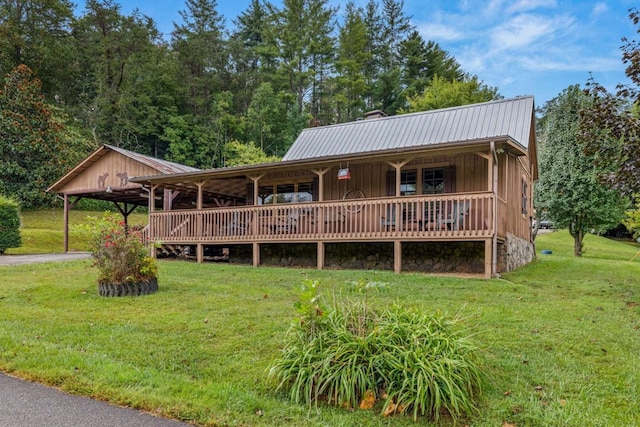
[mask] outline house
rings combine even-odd
[[[166,174],[139,174],[128,181],[142,186],[149,192],[149,237],[164,244],[192,248],[199,263],[205,259],[205,254],[225,250],[231,260],[259,265],[292,265],[319,268],[365,268],[410,271],[475,273],[488,277],[530,262],[533,257],[532,229],[532,184],[538,177],[533,97],[519,97],[484,103],[396,116],[373,115],[362,121],[304,129],[281,162],[210,170],[182,171]]]

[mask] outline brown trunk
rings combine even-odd
[[[575,235],[574,236],[574,256],[582,256],[583,240],[584,236],[584,232],[580,230],[581,231],[576,231]]]

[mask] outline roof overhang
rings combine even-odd
[[[405,158],[422,154],[426,154],[435,156],[456,154],[468,152],[488,151],[491,141],[495,142],[497,147],[504,149],[515,155],[526,155],[526,149],[508,136],[497,137],[470,141],[462,141],[425,146],[407,147],[397,149],[355,153],[350,155],[330,156],[316,158],[250,165],[157,176],[132,177],[129,181],[146,185],[159,185],[174,186],[195,189],[195,183],[218,179],[245,178],[262,176],[267,173],[274,173],[293,170],[322,168],[335,166],[346,161],[353,163],[365,163],[391,161],[400,158]]]

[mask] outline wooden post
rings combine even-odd
[[[197,221],[196,225],[197,235],[198,238],[202,238],[203,224],[203,216],[201,212],[203,205],[203,189],[204,181],[200,181],[195,183],[197,187],[197,195],[196,208],[198,212],[196,214]],[[204,246],[201,242],[196,245],[196,259],[197,263],[202,263],[204,259]]]
[[[325,246],[324,242],[319,241],[318,243],[317,241],[317,269],[321,271],[324,267],[325,261]]]
[[[488,279],[492,278],[492,257],[493,239],[485,239],[484,244],[485,257],[484,258],[484,277]]]
[[[400,273],[402,269],[402,245],[401,241],[395,239],[394,244],[394,273]]]
[[[258,267],[260,264],[260,244],[254,241],[253,246],[253,254],[252,258],[253,264],[254,267]]]
[[[65,192],[64,197],[64,221],[63,244],[63,249],[66,254],[69,250],[69,201],[68,196]]]
[[[154,242],[154,237],[153,222],[151,216],[155,209],[155,191],[158,186],[151,185],[149,190],[148,209],[149,214],[148,217],[148,238],[150,242]],[[149,248],[150,252],[150,256],[154,258],[156,257],[156,249],[154,244],[150,244]]]

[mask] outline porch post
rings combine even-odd
[[[199,211],[196,213],[197,223],[197,237],[201,239],[202,238],[203,224],[203,217],[201,211],[203,207],[203,189],[204,181],[200,181],[195,183],[197,187],[197,194],[196,209]],[[201,242],[196,245],[196,257],[197,263],[202,263],[204,258],[204,246]]]
[[[484,277],[488,279],[492,278],[492,269],[493,261],[492,263],[493,255],[492,251],[493,249],[493,239],[485,239],[484,244],[484,249],[485,253],[484,260]]]
[[[259,174],[261,175],[249,176],[249,177],[253,182],[253,205],[254,207],[252,215],[253,215],[253,219],[251,222],[251,228],[253,236],[257,236],[259,231],[258,217],[258,213],[255,208],[258,206],[259,196],[259,181],[265,174]],[[259,244],[257,248],[256,248],[254,243],[253,253],[254,251],[254,266],[259,265]],[[256,258],[256,252],[257,254],[257,265],[255,260]]]
[[[324,267],[325,261],[325,246],[324,242],[318,241],[317,244],[317,269],[321,271]]]
[[[172,191],[169,189],[165,188],[163,191],[163,210],[168,211],[172,209]]]
[[[254,241],[253,246],[253,253],[252,258],[253,266],[257,268],[260,264],[260,244]]]
[[[491,251],[492,255],[491,266],[491,277],[495,277],[497,274],[497,248],[498,226],[498,161],[495,146],[495,141],[490,141],[491,159],[489,164],[491,172],[490,173],[492,177],[490,186],[493,197],[493,230],[492,247]]]
[[[157,185],[151,185],[148,193],[149,197],[148,202],[148,213],[149,211],[148,220],[148,233],[149,241],[153,241],[154,239],[153,221],[152,220],[151,215],[155,210],[155,192],[157,188]],[[156,251],[155,247],[152,243],[149,248],[151,257],[156,258]],[[143,191],[146,188],[142,187]]]
[[[320,169],[313,169],[312,172],[316,174],[318,177],[318,201],[323,201],[324,195],[324,175],[331,169],[327,168],[322,168]]]
[[[67,253],[69,249],[69,241],[68,243],[69,237],[69,201],[68,194],[64,193],[64,209],[63,213],[64,219],[63,242],[63,248],[65,253]]]
[[[312,172],[318,176],[318,202],[322,202],[324,198],[324,175],[331,169],[327,168],[322,168],[318,169],[312,169]],[[316,210],[317,214],[317,222],[316,231],[321,232],[324,228],[324,212],[322,208]],[[318,260],[318,269],[322,269],[324,266],[324,243],[322,243],[322,250],[320,246],[322,242],[318,242],[317,254]],[[319,258],[322,256],[322,259]]]
[[[394,242],[394,273],[400,273],[402,268],[402,245],[401,241],[397,240],[395,241]]]

